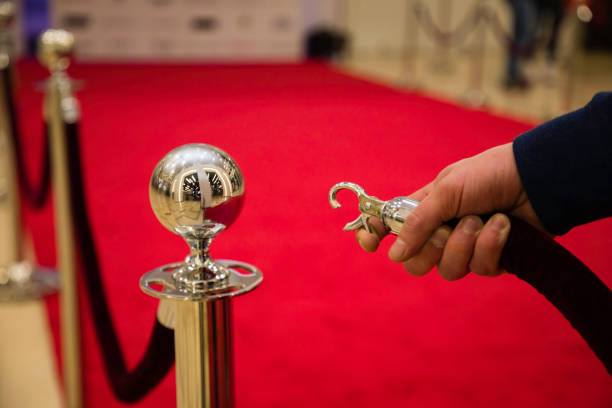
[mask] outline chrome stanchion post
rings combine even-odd
[[[40,61],[50,72],[50,77],[46,84],[46,92],[43,110],[44,117],[49,130],[51,149],[52,176],[54,191],[55,222],[58,269],[60,273],[60,295],[61,331],[66,403],[69,408],[82,407],[81,372],[79,332],[77,280],[76,275],[77,263],[70,191],[71,191],[66,138],[66,126],[78,122],[80,114],[78,103],[73,94],[73,84],[66,72],[74,46],[74,36],[65,30],[47,30],[41,35],[39,42],[38,57]]]
[[[3,167],[0,172],[4,175],[1,188],[2,201],[6,204],[6,229],[8,233],[3,240],[6,246],[4,250],[4,264],[0,266],[0,301],[16,301],[36,299],[57,289],[58,283],[56,274],[47,269],[34,266],[31,262],[24,260],[22,248],[22,224],[20,206],[19,176],[17,168],[17,150],[12,138],[18,136],[13,134],[14,121],[18,119],[12,116],[10,106],[12,102],[12,44],[9,32],[9,26],[15,15],[15,7],[12,2],[2,1],[0,5],[0,142]]]
[[[470,73],[468,89],[462,94],[462,100],[468,105],[474,107],[481,107],[485,105],[487,101],[487,97],[483,89],[484,71],[486,52],[486,34],[487,32],[486,25],[489,20],[489,16],[492,11],[485,4],[485,0],[480,0],[477,5],[479,13],[479,17],[477,21],[478,27],[474,41],[472,56],[472,68]]]
[[[450,47],[446,44],[440,44],[440,42],[436,42],[437,52],[434,57],[434,62],[432,66],[435,72],[446,74],[451,73],[453,70],[450,60]],[[452,33],[452,12],[453,0],[437,0],[438,8],[438,18],[440,22],[440,27],[448,33]]]
[[[161,299],[158,317],[163,324],[175,329],[177,408],[233,407],[233,386],[231,308],[231,298],[253,290],[262,280],[262,274],[255,266],[236,261],[213,260],[208,252],[213,239],[237,218],[243,203],[244,181],[239,168],[229,155],[215,147],[203,144],[188,144],[175,149],[166,155],[157,165],[150,180],[149,193],[151,206],[158,220],[168,229],[185,239],[191,252],[184,261],[163,266],[145,274],[140,281],[140,287],[147,294]]]
[[[406,5],[406,10],[404,32],[404,47],[401,72],[399,81],[399,85],[407,89],[414,90],[419,87],[419,83],[417,79],[418,70],[419,36],[419,31],[418,22],[414,13],[420,13],[421,4],[412,0],[407,0]]]
[[[336,0],[334,4],[333,15],[334,13],[334,21],[333,25],[340,36],[344,38],[344,49],[337,53],[336,62],[340,63],[345,62],[349,53],[350,41],[348,33],[349,26],[348,21],[348,4],[347,0]]]

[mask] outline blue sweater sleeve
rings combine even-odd
[[[515,159],[520,177],[528,197],[537,215],[547,229],[553,234],[564,234],[575,226],[583,224],[612,215],[612,92],[598,93],[587,106],[543,124],[523,134],[515,139],[513,145]]]

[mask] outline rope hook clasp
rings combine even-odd
[[[378,218],[382,218],[382,213],[385,202],[375,197],[369,196],[362,187],[354,183],[348,182],[340,182],[333,186],[329,193],[329,202],[333,208],[337,208],[341,207],[340,203],[337,200],[337,195],[338,191],[346,189],[354,192],[357,196],[359,200],[359,210],[361,214],[357,219],[346,224],[343,229],[346,231],[351,231],[363,228],[369,233],[372,232],[367,220],[369,216],[374,216]]]

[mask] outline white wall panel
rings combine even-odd
[[[94,59],[166,59],[189,60],[205,59],[222,60],[295,60],[301,56],[302,47],[301,0],[68,0],[53,0],[52,5],[52,21],[54,26],[68,29],[77,36],[77,54],[82,57]]]

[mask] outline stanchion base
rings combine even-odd
[[[398,79],[396,83],[397,86],[402,89],[408,91],[416,91],[420,89],[421,88],[421,84],[419,82],[404,75]]]
[[[487,96],[483,91],[476,89],[469,89],[462,94],[461,99],[463,103],[471,107],[479,108],[486,105],[488,100]]]
[[[57,291],[59,284],[59,279],[58,274],[51,269],[34,266],[27,262],[19,262],[6,267],[0,267],[0,302],[9,302],[26,301],[38,299],[47,294]]]

